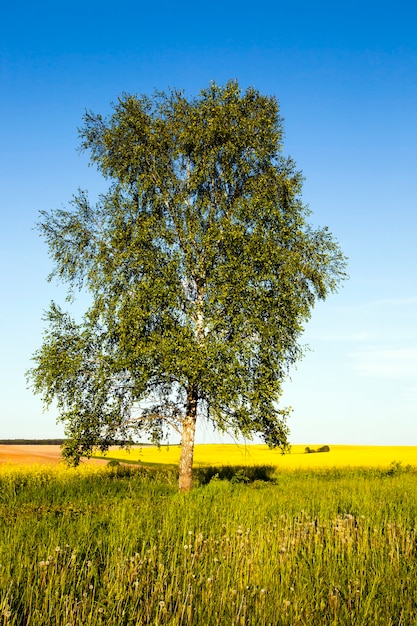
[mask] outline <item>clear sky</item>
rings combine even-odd
[[[1,336],[1,373],[0,438],[56,437],[64,434],[53,410],[44,414],[40,400],[26,386],[25,375],[32,353],[42,344],[42,315],[52,298],[64,304],[64,289],[45,280],[51,268],[44,243],[33,229],[39,211],[65,206],[78,188],[88,189],[92,197],[106,187],[85,156],[78,154],[78,131],[85,109],[105,114],[121,92],[143,94],[176,86],[192,97],[213,80],[222,85],[230,78],[279,98],[285,129],[284,153],[292,155],[306,178],[303,197],[313,212],[311,220],[320,227],[327,224],[349,258],[350,279],[341,291],[315,309],[303,339],[311,348],[286,385],[282,404],[294,407],[290,423],[292,443],[417,444],[417,6],[414,0],[382,1],[265,0],[260,3],[214,0],[210,3],[70,0],[52,2],[24,0],[4,5],[0,22],[0,90]],[[221,438],[200,426],[198,441],[217,441]]]

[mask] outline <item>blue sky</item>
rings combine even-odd
[[[415,2],[338,2],[276,1],[256,4],[240,2],[183,3],[95,2],[74,0],[70,2],[23,2],[3,8],[0,26],[0,184],[2,296],[0,335],[1,378],[0,438],[62,436],[64,427],[55,424],[56,412],[43,413],[40,399],[27,389],[24,373],[30,365],[30,357],[42,341],[42,314],[52,298],[63,303],[65,291],[58,284],[45,282],[50,269],[46,246],[33,229],[39,211],[65,206],[78,188],[88,189],[92,197],[106,187],[85,156],[78,154],[78,131],[85,109],[105,114],[121,92],[144,94],[177,86],[192,96],[213,80],[221,84],[235,77],[244,89],[250,85],[279,99],[285,127],[284,153],[292,155],[306,178],[303,196],[312,211],[313,224],[328,225],[349,258],[350,279],[341,291],[316,307],[303,339],[311,348],[286,384],[282,404],[294,407],[290,423],[292,443],[417,444],[417,7]],[[198,441],[220,441],[220,437],[201,425]]]

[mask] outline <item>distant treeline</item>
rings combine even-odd
[[[329,452],[330,450],[330,448],[327,444],[316,449],[311,449],[310,447],[306,447],[305,449],[305,453],[307,454],[314,453]]]
[[[0,439],[0,445],[62,445],[65,441],[65,439]],[[115,441],[110,444],[113,445],[120,446],[127,445],[127,442],[121,441]],[[147,446],[152,444],[136,442],[128,442],[132,445],[136,445]]]
[[[62,445],[65,440],[63,439],[0,439],[0,444],[3,445]]]

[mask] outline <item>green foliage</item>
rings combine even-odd
[[[314,453],[329,452],[330,450],[330,448],[327,444],[316,449],[313,449],[307,446],[305,449],[305,453],[308,454]]]
[[[117,438],[128,442],[142,432],[156,442],[163,440],[168,425],[192,439],[193,428],[185,429],[198,415],[211,421],[216,428],[250,438],[259,433],[270,446],[286,447],[288,434],[286,420],[289,409],[277,407],[283,381],[290,367],[303,355],[299,340],[316,300],[325,298],[345,277],[345,258],[327,228],[314,229],[307,223],[308,211],[301,201],[302,177],[292,160],[281,155],[282,125],[277,100],[250,88],[244,94],[234,80],[222,88],[213,83],[193,99],[187,100],[182,92],[156,93],[153,98],[122,95],[109,118],[86,112],[80,144],[111,186],[93,206],[84,190],[74,197],[70,207],[43,214],[38,228],[45,239],[54,265],[52,274],[68,284],[70,297],[82,288],[89,292],[92,304],[79,324],[53,302],[46,316],[47,328],[42,346],[34,356],[35,365],[29,374],[35,391],[42,394],[46,406],[55,401],[67,428],[64,455],[76,463],[96,446],[105,451]]]

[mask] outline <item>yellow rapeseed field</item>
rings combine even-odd
[[[388,467],[393,464],[417,467],[417,446],[372,446],[330,445],[330,452],[305,454],[305,445],[292,445],[290,452],[283,455],[279,450],[270,450],[266,445],[248,444],[201,444],[195,446],[194,467],[221,466],[250,466],[263,465],[274,466],[279,470],[342,468],[346,467],[357,468]],[[82,462],[78,469],[67,468],[63,462],[59,462],[59,446],[54,446],[57,458],[54,464],[48,464],[36,457],[22,456],[12,463],[7,462],[7,456],[0,464],[1,475],[14,473],[13,467],[17,469],[27,466],[27,470],[34,474],[45,475],[47,466],[56,473],[67,474],[69,479],[73,473],[88,472],[100,472],[108,463],[98,461]],[[105,457],[109,461],[114,458],[120,461],[157,465],[178,465],[180,453],[180,445],[171,445],[158,448],[153,446],[133,446],[130,451],[111,448]],[[311,449],[315,450],[320,446],[310,445]],[[97,452],[95,456],[103,458],[102,453]]]
[[[69,467],[63,463],[56,464],[36,463],[23,463],[4,463],[0,464],[0,475],[4,485],[8,482],[12,483],[19,476],[25,476],[30,477],[31,485],[43,485],[47,484],[54,478],[59,479],[61,482],[69,484],[77,477],[105,474],[106,470],[106,464],[100,465],[81,463],[77,468]]]
[[[305,454],[306,445],[295,445],[291,447],[291,451],[283,455],[280,451],[270,449],[265,445],[245,444],[205,444],[195,446],[194,467],[233,465],[272,465],[280,469],[284,469],[348,467],[382,467],[397,464],[417,466],[417,446],[370,446],[330,445],[330,452]],[[113,449],[108,452],[107,457],[121,460],[157,464],[178,464],[181,446],[173,445],[159,448],[151,446],[134,447],[129,451]],[[320,446],[310,445],[310,449],[316,449]]]

